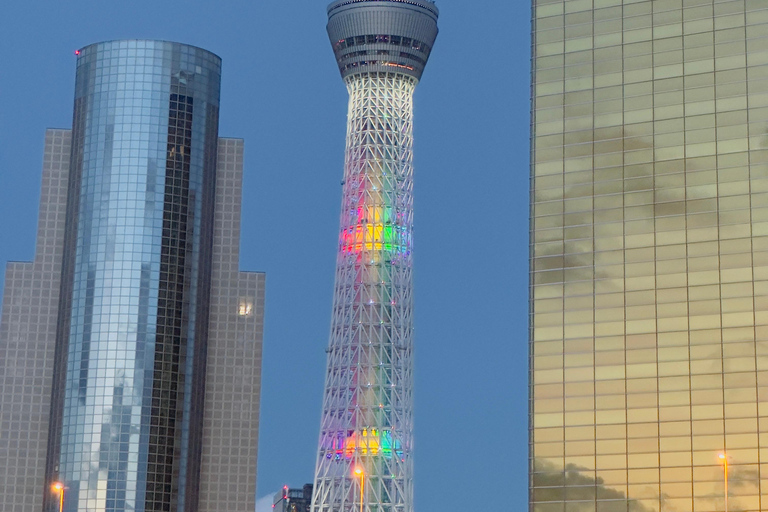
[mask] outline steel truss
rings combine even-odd
[[[331,326],[320,436],[312,506],[312,512],[413,512],[413,484],[412,263],[413,196],[412,191],[413,162],[412,99],[417,79],[398,73],[367,73],[346,77],[349,99],[342,207]]]

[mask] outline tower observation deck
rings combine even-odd
[[[413,164],[413,92],[422,75],[436,37],[438,10],[433,2],[422,0],[339,0],[329,4],[327,30],[349,97],[339,240],[327,367],[312,508],[312,512],[413,512],[413,345],[412,296]]]

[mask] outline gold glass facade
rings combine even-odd
[[[534,0],[532,191],[531,222],[531,512],[703,512],[768,511],[768,0]]]

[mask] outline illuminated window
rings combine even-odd
[[[238,312],[239,316],[249,316],[252,314],[253,306],[253,301],[241,299],[239,305]]]

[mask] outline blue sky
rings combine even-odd
[[[272,494],[285,484],[299,487],[313,478],[337,242],[347,96],[325,34],[326,0],[261,1],[135,0],[131,2],[14,0],[5,3],[0,21],[0,251],[0,261],[33,259],[44,129],[71,127],[76,48],[104,40],[130,38],[166,39],[201,46],[223,58],[220,136],[245,138],[246,149],[241,269],[268,272],[258,487],[258,497]],[[421,510],[466,511],[483,509],[496,501],[504,510],[524,510],[527,505],[527,322],[530,4],[527,0],[438,0],[440,34],[415,98],[416,509]]]

